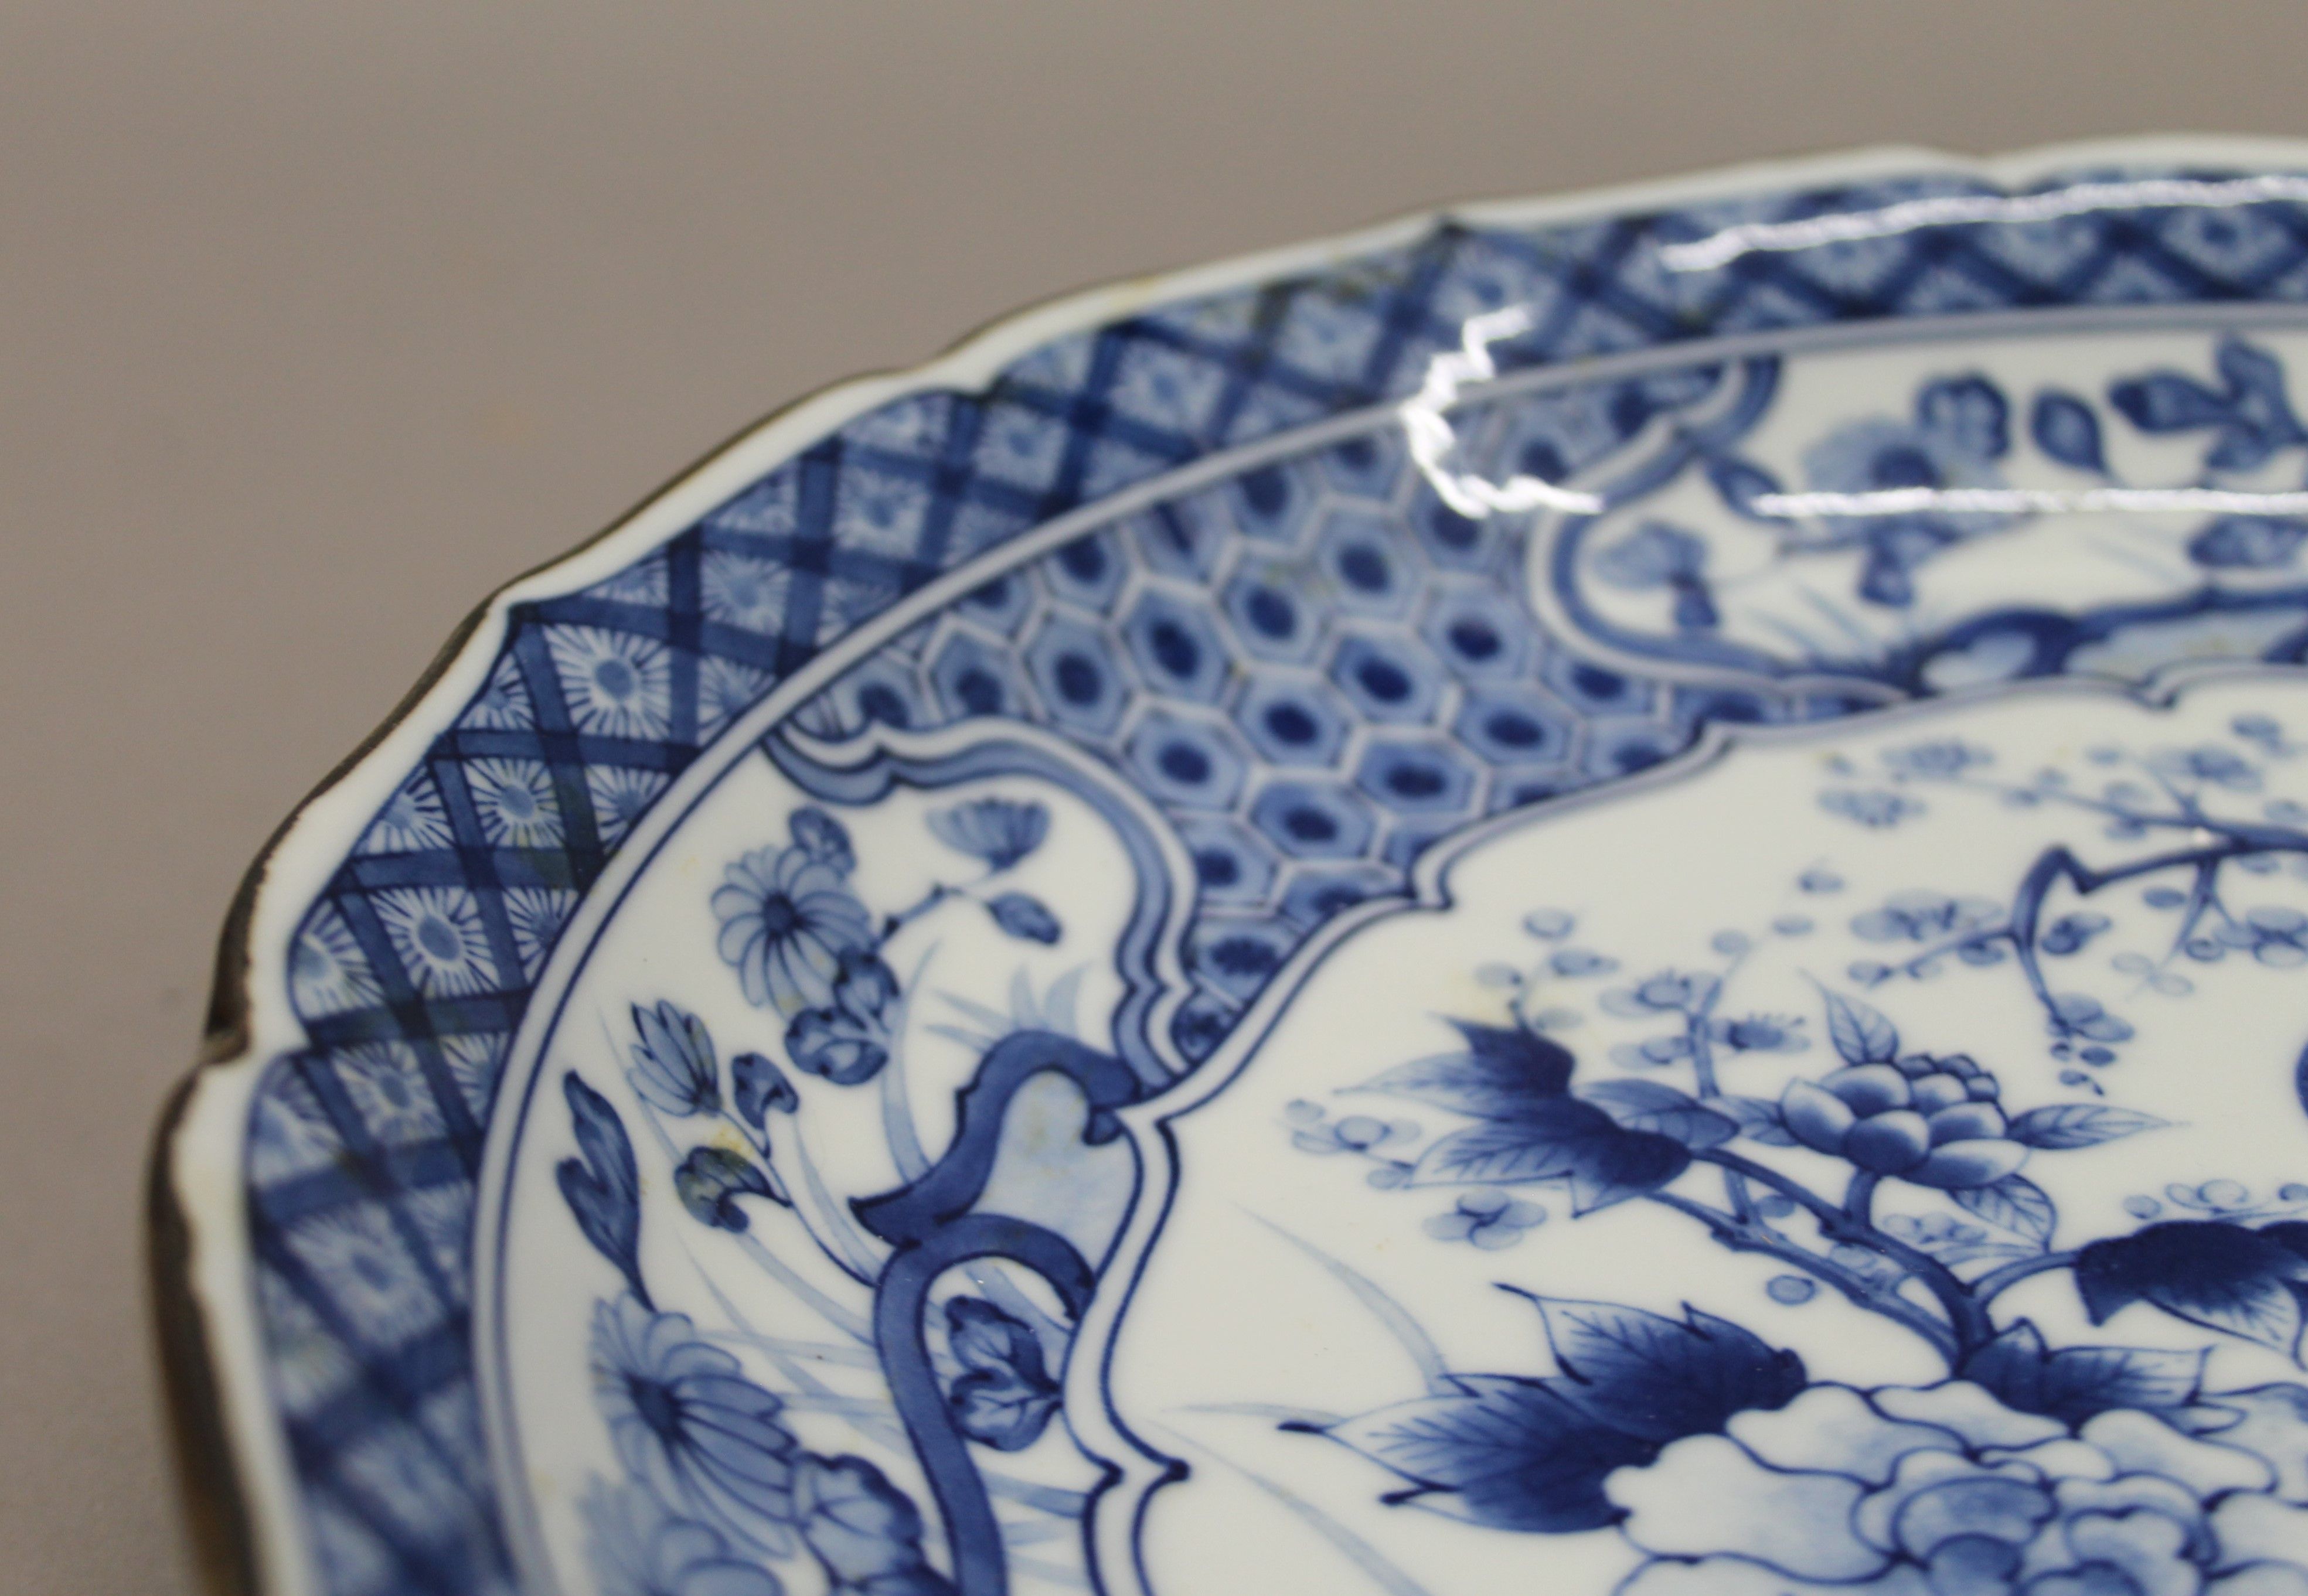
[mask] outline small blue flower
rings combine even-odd
[[[2259,790],[2261,778],[2258,768],[2234,751],[2211,743],[2191,749],[2168,749],[2157,751],[2149,760],[2151,770],[2169,780],[2214,785],[2236,792],[2251,793]]]
[[[1994,922],[2002,910],[1989,899],[1972,897],[1957,898],[1929,890],[1913,890],[1896,894],[1877,908],[1853,917],[1850,929],[1859,937],[1871,942],[1927,941],[1966,931],[1982,930]]]
[[[1883,751],[1882,761],[1896,772],[1920,777],[1949,778],[1993,762],[1993,751],[1956,739],[1939,739]]]
[[[2129,1023],[2107,1012],[2097,1000],[2083,993],[2055,994],[2051,1000],[2052,1027],[2056,1034],[2079,1037],[2097,1043],[2119,1043],[2129,1040],[2134,1033]]]
[[[1804,1051],[1810,1043],[1802,1032],[1803,1020],[1797,1017],[1756,1014],[1732,1019],[1716,1021],[1709,1029],[1715,1042],[1736,1051],[1793,1052]]]
[[[629,1049],[634,1064],[627,1077],[640,1096],[662,1112],[678,1116],[715,1113],[720,1105],[717,1054],[702,1021],[667,1000],[660,1000],[653,1009],[633,1005],[631,1013],[641,1039]]]
[[[1547,1216],[1545,1208],[1494,1188],[1481,1188],[1462,1194],[1452,1211],[1428,1218],[1422,1226],[1428,1235],[1444,1241],[1464,1241],[1485,1250],[1498,1250],[1515,1244],[1529,1230],[1545,1222]]]
[[[1369,1115],[1354,1115],[1326,1122],[1305,1121],[1292,1135],[1293,1145],[1303,1151],[1322,1154],[1371,1152],[1389,1144],[1416,1138],[1418,1127],[1407,1121],[1386,1121]]]
[[[1588,949],[1567,948],[1559,950],[1549,957],[1548,967],[1557,976],[1572,977],[1608,974],[1617,968],[1617,960]]]
[[[1889,790],[1830,789],[1820,794],[1821,808],[1871,828],[1886,828],[1898,825],[1902,820],[1925,812],[1925,806],[1919,802]]]
[[[932,812],[927,822],[934,834],[957,851],[982,859],[993,871],[1009,869],[1035,851],[1047,837],[1049,812],[1040,802],[986,796]]]
[[[1605,1011],[1625,1017],[1638,1017],[1662,1012],[1693,1014],[1712,1000],[1719,985],[1719,977],[1705,973],[1682,973],[1662,969],[1631,987],[1606,992],[1601,1001]]]
[[[2095,937],[2109,929],[2113,922],[2106,915],[2089,912],[2079,912],[2062,915],[2042,933],[2037,943],[2043,952],[2055,956],[2070,956],[2080,951]]]
[[[821,809],[805,807],[797,810],[789,819],[789,831],[796,847],[843,877],[852,873],[856,864],[855,852],[848,832],[839,821]]]

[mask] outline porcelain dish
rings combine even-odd
[[[934,1596],[1554,1592],[1568,1596],[2308,1592],[2308,145],[2163,139],[1986,161],[1893,150],[1413,219],[1353,237],[1088,294],[1008,321],[917,373],[846,385],[762,424],[595,542],[490,599],[396,721],[285,827],[233,915],[207,1056],[165,1124],[153,1189],[162,1325],[197,1488],[226,1582],[280,1596]]]

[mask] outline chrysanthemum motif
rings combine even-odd
[[[455,888],[421,888],[379,894],[371,901],[413,983],[427,996],[459,996],[488,989],[496,983],[497,974],[477,905],[470,893]]]
[[[467,710],[461,724],[467,726],[499,730],[527,728],[534,725],[534,711],[517,660],[506,656],[492,673],[489,681]]]
[[[699,680],[699,734],[702,740],[710,738],[762,696],[772,682],[767,672],[719,658],[707,658],[701,666]]]
[[[1036,850],[1046,837],[1050,818],[1046,808],[1040,803],[987,796],[933,811],[928,821],[931,830],[948,845],[984,861],[994,871],[1009,869]]]
[[[349,1206],[306,1222],[288,1232],[287,1246],[311,1278],[320,1281],[366,1344],[377,1349],[392,1349],[442,1323],[445,1311],[418,1262],[381,1208]]]
[[[504,910],[524,974],[534,979],[576,904],[575,893],[537,887],[508,889],[504,895]]]
[[[650,639],[595,627],[555,627],[547,631],[547,645],[561,681],[572,718],[581,732],[611,737],[662,738],[670,733],[671,667],[664,647]]]
[[[701,601],[708,621],[774,636],[781,629],[791,578],[789,567],[778,562],[725,551],[708,551],[703,557],[701,576]]]
[[[2252,1392],[2211,1394],[2206,1403],[2236,1402],[2240,1414],[2205,1412],[2228,1427],[2200,1438],[2149,1410],[2110,1409],[2077,1426],[2008,1408],[1978,1385],[1954,1381],[1925,1389],[1814,1385],[1780,1410],[1740,1412],[1721,1434],[1694,1435],[1670,1444],[1650,1465],[1616,1470],[1605,1484],[1628,1539],[1652,1557],[1622,1589],[1629,1596],[1822,1596],[1825,1591],[1897,1596],[2286,1596],[2308,1590],[2308,1510],[2273,1493],[2278,1476],[2259,1447],[2222,1444],[2222,1433],[2279,1443],[2273,1455],[2296,1456],[2308,1443],[2308,1425]]]
[[[748,1000],[788,1017],[831,1005],[844,953],[867,952],[872,947],[871,918],[836,870],[801,846],[764,848],[750,853],[727,869],[724,885],[712,895],[711,906],[720,923],[719,955],[737,971]]]
[[[687,1315],[653,1312],[628,1293],[595,1308],[590,1351],[594,1393],[627,1475],[647,1486],[659,1501],[737,1541],[779,1550],[788,1548],[796,1438],[780,1420],[780,1400],[747,1379],[734,1355],[699,1338]]]
[[[330,1060],[336,1078],[358,1111],[365,1128],[379,1143],[391,1146],[414,1146],[442,1136],[445,1128],[414,1051],[405,1043],[378,1043],[347,1049],[332,1055]]]
[[[499,847],[547,848],[561,841],[561,824],[558,804],[550,773],[541,762],[523,759],[485,759],[467,764],[464,773],[484,834]]]

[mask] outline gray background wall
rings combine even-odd
[[[0,6],[0,1589],[90,1593],[188,1591],[193,1581],[163,1458],[139,1259],[140,1169],[154,1111],[193,1053],[212,939],[241,868],[293,803],[389,709],[464,611],[492,586],[582,537],[754,415],[846,373],[918,360],[988,317],[1089,281],[1290,241],[1442,200],[1616,182],[1735,160],[1891,140],[1981,152],[2077,136],[2174,129],[2308,134],[2301,82],[2308,13],[2295,4],[2115,0],[1624,0],[1610,4],[1166,0],[1158,4],[659,0],[650,4],[336,0],[319,5],[11,0]]]

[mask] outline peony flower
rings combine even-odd
[[[2007,1120],[1995,1101],[1997,1084],[1968,1058],[1913,1055],[1894,1064],[1869,1063],[1839,1069],[1815,1082],[1798,1080],[1787,1086],[1780,1104],[1787,1129],[1804,1146],[1847,1160],[1863,1170],[1947,1190],[1986,1186],[2016,1171],[2027,1159],[2028,1148],[2006,1137]]]
[[[1979,1385],[1956,1380],[1928,1388],[1813,1386],[1783,1409],[1737,1413],[1725,1432],[1674,1441],[1649,1465],[1615,1470],[1604,1483],[1628,1540],[1651,1557],[1621,1589],[1623,1596],[1821,1596],[1826,1590],[1912,1596],[2290,1596],[2308,1592],[2308,1509],[2278,1495],[2278,1472],[2253,1450],[2187,1434],[2155,1412],[2130,1408],[2101,1412],[2077,1427],[2008,1408]],[[2267,1438],[2289,1454],[2308,1445],[2308,1427],[2289,1409],[2289,1429]]]

